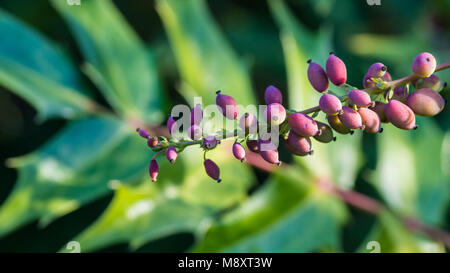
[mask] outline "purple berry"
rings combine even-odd
[[[408,94],[407,93],[407,89],[404,87],[399,87],[401,86],[394,88],[393,95],[391,99],[397,100],[403,102],[403,104],[406,100]]]
[[[150,164],[149,167],[149,173],[153,183],[157,181],[157,176],[159,171],[159,167],[156,160],[154,159],[152,159]]]
[[[263,115],[266,122],[273,126],[277,126],[283,123],[286,118],[286,113],[285,109],[281,104],[277,103],[273,103],[269,105],[268,105],[264,111],[264,115]]]
[[[344,126],[350,129],[361,129],[363,126],[361,116],[353,109],[349,107],[345,106],[344,106],[342,110],[343,110],[341,114],[338,115],[340,120]]]
[[[175,148],[173,147],[169,147],[166,153],[166,157],[167,159],[170,163],[174,163],[177,158],[178,154]]]
[[[266,104],[268,105],[273,103],[277,103],[282,104],[282,94],[279,89],[272,85],[271,85],[266,88],[264,96]]]
[[[382,78],[385,74],[387,70],[387,67],[383,64],[378,62],[373,64],[372,64],[369,69],[367,75],[368,76],[372,78]]]
[[[395,100],[390,100],[385,106],[385,112],[386,116],[391,123],[395,126],[401,129],[407,130],[416,129],[417,127],[415,123],[415,115],[413,111],[406,105],[399,101]]]
[[[231,120],[235,120],[238,116],[238,107],[235,100],[230,96],[222,94],[221,95],[221,91],[217,91],[216,104],[223,115],[227,118]]]
[[[176,122],[175,121],[171,115],[170,115],[167,121],[167,129],[168,129],[170,134],[174,133],[172,132],[175,128],[174,127]]]
[[[380,119],[376,112],[367,108],[359,108],[358,111],[359,115],[361,116],[362,122],[364,126],[364,132],[375,134],[381,131],[381,124]]]
[[[288,137],[286,141],[286,146],[290,152],[294,154],[294,155],[301,156],[311,155],[313,152],[311,148],[311,140],[308,138],[304,138],[306,137],[299,136],[292,131],[290,131]]]
[[[215,136],[207,136],[203,138],[203,147],[207,149],[212,149],[216,147],[219,142],[216,138]]]
[[[255,153],[258,153],[259,152],[258,147],[258,141],[256,140],[247,140],[246,143],[247,148],[251,151]]]
[[[381,122],[383,123],[387,123],[388,121],[388,120],[385,114],[384,107],[385,109],[385,104],[379,101],[376,101],[374,106],[369,108],[378,114],[377,115],[379,116]]]
[[[392,78],[389,72],[387,72],[384,74],[385,75],[381,77],[382,80],[386,82],[391,82],[392,80]]]
[[[236,142],[233,145],[232,149],[234,157],[242,162],[246,161],[245,160],[245,150],[243,146],[240,143]]]
[[[327,119],[330,126],[337,132],[341,134],[348,134],[352,132],[351,130],[342,124],[342,123],[339,119],[338,115],[327,115]]]
[[[248,113],[246,113],[240,118],[239,125],[240,127],[246,134],[251,133],[256,133],[257,131],[258,125],[258,121],[256,116],[252,114]]]
[[[153,148],[157,146],[159,141],[158,142],[158,138],[156,137],[152,138],[154,137],[149,137],[147,143],[148,147]]]
[[[148,137],[150,136],[148,131],[144,129],[138,128],[136,129],[138,130],[136,130],[141,137],[146,139],[150,138]]]
[[[279,165],[281,165],[281,162],[279,160],[278,155],[278,151],[275,145],[268,140],[259,140],[258,143],[258,147],[259,153],[263,159],[269,163]]]
[[[330,143],[331,141],[335,141],[336,139],[334,136],[333,131],[330,126],[324,123],[317,121],[316,122],[321,133],[313,137],[318,141],[324,143]]]
[[[326,70],[328,77],[333,84],[337,86],[340,86],[346,83],[347,77],[347,72],[345,64],[342,60],[335,56],[334,53],[330,53],[330,55],[326,63]]]
[[[306,137],[310,137],[314,136],[319,133],[319,130],[317,124],[312,118],[305,114],[301,113],[294,113],[289,116],[288,121],[291,128],[295,133],[301,136]]]
[[[326,94],[322,95],[319,101],[319,106],[321,110],[325,113],[329,115],[336,114],[340,112],[342,108],[342,104],[339,98],[334,95],[330,94]]]
[[[202,130],[199,126],[194,124],[195,125],[191,125],[188,130],[188,136],[193,140],[199,140],[202,136]]]
[[[422,53],[420,53],[415,59],[412,65],[412,70],[415,75],[419,77],[423,78],[431,76],[434,72],[436,68],[437,64],[435,57],[431,54],[426,52]]]
[[[191,125],[199,125],[201,123],[203,116],[203,112],[200,104],[197,104],[191,111]]]
[[[432,89],[428,88],[423,88],[425,89],[420,89],[409,95],[407,99],[406,103],[411,109],[416,114],[422,116],[434,116],[438,114],[443,110],[445,105],[445,101],[441,95],[437,92]]]
[[[308,78],[311,84],[315,90],[321,93],[327,91],[329,86],[329,82],[328,77],[324,69],[317,63],[313,62],[310,60],[308,61],[309,65],[307,73],[308,77]]]
[[[353,90],[348,93],[348,96],[351,102],[355,105],[359,107],[366,107],[370,106],[372,102],[370,96],[367,92],[360,90]]]
[[[437,91],[441,88],[442,84],[441,79],[436,75],[434,74],[429,77],[417,80],[418,81],[414,82],[414,87],[417,89],[429,88],[434,90]]]
[[[221,182],[220,175],[220,170],[218,166],[211,160],[210,159],[206,159],[204,162],[204,164],[205,170],[208,176],[215,180],[219,183]]]
[[[372,81],[370,76],[367,74],[364,76],[363,83],[364,88],[372,88],[376,86],[376,83]]]

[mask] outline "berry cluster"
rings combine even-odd
[[[234,98],[217,91],[216,106],[226,119],[238,121],[238,129],[233,135],[236,139],[232,147],[232,152],[235,158],[243,162],[246,155],[245,143],[249,151],[257,153],[268,163],[280,165],[277,146],[261,129],[276,130],[290,152],[297,156],[307,156],[313,154],[311,138],[323,143],[329,143],[336,140],[334,132],[341,134],[353,134],[355,130],[361,130],[367,133],[374,134],[382,132],[381,123],[390,123],[398,128],[406,130],[417,129],[415,115],[426,116],[434,116],[442,111],[446,102],[439,93],[447,85],[434,73],[450,67],[450,62],[438,66],[434,56],[429,53],[421,53],[414,60],[412,66],[413,75],[394,81],[383,63],[376,63],[370,66],[363,80],[364,90],[360,90],[347,84],[347,69],[345,63],[333,53],[329,54],[325,68],[310,60],[307,74],[312,87],[322,95],[318,106],[302,111],[286,110],[282,104],[283,98],[280,90],[273,86],[266,87],[264,98],[266,105],[262,114],[262,121],[259,121],[256,115],[245,112],[239,119],[239,108]],[[199,145],[205,150],[204,163],[205,171],[213,179],[220,183],[220,169],[212,160],[206,158],[206,152],[216,147],[222,139],[230,136],[216,135],[204,136],[202,130],[203,109],[199,103],[190,111],[190,126],[186,132],[190,140],[178,140],[161,137],[151,137],[146,130],[137,128],[139,135],[146,139],[149,147],[156,152],[150,163],[149,171],[152,181],[156,181],[158,173],[157,154],[164,151],[169,162],[174,163],[178,155],[186,146]],[[346,95],[338,96],[329,89],[330,83],[347,91]],[[168,116],[167,127],[172,136],[177,123],[172,116]],[[321,111],[325,114],[328,124],[314,120]]]

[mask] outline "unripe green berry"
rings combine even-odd
[[[311,84],[315,90],[321,93],[328,91],[329,83],[328,77],[324,69],[317,63],[313,62],[310,60],[308,61],[309,65],[307,73],[308,77],[308,78]]]
[[[339,118],[338,115],[327,115],[327,119],[330,126],[337,132],[341,134],[348,134],[352,132],[352,131],[343,124],[342,123]]]
[[[320,131],[320,134],[315,135],[314,138],[318,141],[324,143],[328,143],[336,140],[336,137],[334,137],[333,131],[330,126],[324,123],[317,121],[316,122]]]
[[[413,111],[406,105],[399,101],[395,100],[390,100],[385,106],[385,112],[386,116],[391,123],[398,128],[406,130],[416,129],[417,127],[415,121],[415,115]]]
[[[412,70],[415,75],[422,78],[428,77],[432,75],[435,71],[437,64],[435,57],[431,54],[426,52],[422,53],[420,53],[415,59],[412,65]]]
[[[420,89],[409,95],[407,99],[406,104],[412,109],[415,114],[422,116],[434,116],[438,114],[443,110],[445,105],[445,101],[441,95],[437,92],[432,89],[428,88],[423,88],[425,89]]]

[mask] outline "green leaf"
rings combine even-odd
[[[0,83],[32,104],[38,111],[40,121],[53,117],[59,117],[72,118],[85,112],[94,110],[95,106],[83,90],[77,71],[66,56],[48,40],[15,18],[0,10],[0,50]]]
[[[391,126],[386,126],[385,131],[378,137],[378,151],[379,157],[377,169],[372,182],[378,189],[390,207],[403,214],[413,216],[430,224],[439,224],[443,219],[448,201],[449,177],[443,173],[443,169],[448,167],[442,164],[448,160],[444,144],[444,134],[433,122],[424,118],[418,118],[417,122],[420,127],[417,131],[401,131]]]
[[[112,3],[108,0],[96,1],[88,0],[83,2],[81,6],[71,6],[62,1],[53,0],[53,4],[66,20],[71,28],[88,63],[85,67],[85,72],[101,90],[110,104],[121,113],[129,117],[139,118],[152,123],[159,123],[164,116],[161,111],[161,96],[162,92],[153,58],[133,30]]]
[[[0,236],[9,232],[15,228],[35,219],[40,219],[41,225],[46,225],[54,219],[70,212],[84,204],[105,195],[110,190],[108,186],[110,182],[115,180],[132,181],[143,176],[149,161],[150,153],[143,151],[145,144],[129,127],[112,118],[91,118],[74,122],[67,127],[42,148],[29,155],[11,160],[10,164],[19,168],[18,180],[12,192],[0,209]]]
[[[183,1],[171,0],[157,0],[157,10],[160,15],[172,46],[183,82],[181,91],[183,96],[191,103],[194,96],[201,96],[205,104],[215,103],[215,91],[221,90],[225,93],[234,97],[239,104],[246,105],[254,103],[255,101],[248,72],[223,36],[210,14],[204,0],[187,0]]]
[[[202,241],[193,250],[197,252],[308,252],[320,250],[339,250],[339,228],[346,214],[345,207],[339,201],[328,195],[321,192],[310,183],[309,178],[297,170],[285,169],[282,174],[278,174],[259,189],[244,203],[235,210],[225,215],[212,224]]]
[[[320,98],[320,94],[312,88],[307,77],[307,60],[311,58],[320,64],[320,60],[325,61],[331,50],[331,32],[323,28],[318,34],[310,33],[305,27],[298,23],[291,12],[283,1],[277,0],[269,0],[268,2],[272,13],[281,30],[281,36],[286,66],[289,88],[288,92],[290,105],[290,109],[302,110],[317,106]],[[303,158],[296,157],[296,161],[316,174],[320,174],[324,178],[332,179],[335,183],[343,187],[349,188],[353,186],[357,172],[361,165],[362,161],[362,157],[359,146],[361,141],[361,134],[357,132],[354,136],[346,135],[347,136],[337,135],[337,142],[326,144],[315,142],[313,144],[314,155]],[[324,121],[325,117],[321,116],[318,120]]]

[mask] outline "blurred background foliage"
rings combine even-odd
[[[318,94],[311,89],[306,77],[306,62],[310,57],[323,65],[329,51],[334,50],[347,63],[350,84],[360,86],[369,65],[376,61],[384,62],[395,79],[410,73],[410,65],[417,52],[431,51],[441,63],[450,59],[450,0],[427,1],[413,0],[383,1],[381,6],[370,6],[364,1],[304,0],[232,1],[172,0],[140,1],[81,0],[81,6],[70,6],[63,0],[46,1],[2,0],[0,14],[0,219],[0,252],[65,252],[68,241],[79,240],[82,252],[172,252],[176,251],[279,252],[368,252],[365,245],[372,240],[380,241],[382,252],[446,252],[443,245],[406,229],[396,215],[410,216],[441,229],[450,230],[449,182],[450,178],[450,112],[448,108],[432,119],[419,119],[420,131],[404,132],[386,125],[384,134],[374,136],[357,133],[352,136],[339,136],[336,143],[325,145],[314,143],[316,153],[313,157],[294,159],[281,147],[282,160],[289,166],[270,174],[233,160],[228,142],[208,155],[221,166],[223,183],[215,184],[204,174],[201,151],[195,147],[185,151],[172,167],[161,157],[159,182],[150,184],[146,168],[153,154],[135,133],[133,126],[141,122],[162,126],[172,106],[180,103],[193,105],[192,96],[202,96],[204,104],[214,103],[215,90],[221,89],[242,104],[262,103],[264,88],[272,83],[281,89],[291,109],[301,109],[317,105]],[[353,189],[378,200],[388,207],[377,216],[354,209],[335,197],[320,190],[315,181],[326,178],[344,189]],[[450,73],[446,70],[438,75],[449,81]],[[449,100],[449,91],[441,93]]]

